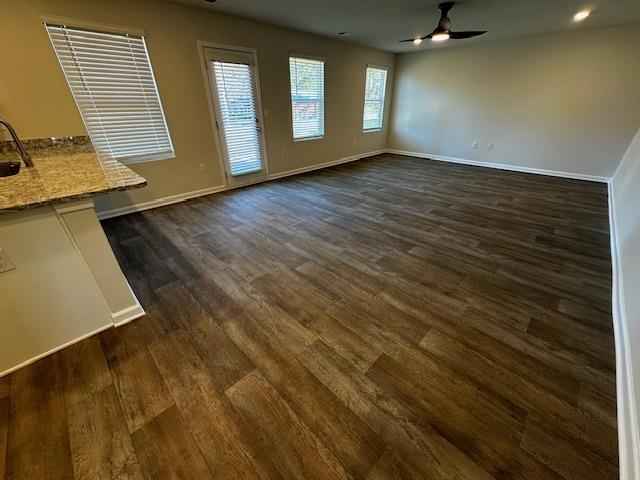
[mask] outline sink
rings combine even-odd
[[[6,177],[15,175],[19,173],[21,165],[21,162],[17,161],[12,161],[10,162],[0,162],[0,177]]]

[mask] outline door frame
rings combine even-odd
[[[238,188],[249,185],[266,181],[270,179],[269,166],[267,150],[267,143],[266,139],[267,135],[264,122],[257,52],[256,48],[198,40],[197,45],[203,76],[210,117],[210,122],[216,145],[219,166],[223,175],[224,184],[227,189]],[[256,103],[256,113],[261,131],[260,139],[263,158],[263,163],[265,178],[235,186],[230,183],[227,174],[227,170],[225,164],[224,155],[220,133],[217,127],[217,121],[215,109],[215,92],[212,91],[205,51],[206,48],[218,49],[249,54],[253,56],[253,70],[255,87]]]

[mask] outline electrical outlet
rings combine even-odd
[[[488,143],[487,146],[487,150],[490,151],[494,149],[494,144],[492,143]]]
[[[4,250],[0,249],[0,273],[9,272],[7,271],[15,270],[15,266],[11,260],[8,255]]]
[[[281,150],[281,158],[284,159],[285,157],[285,150]]]
[[[206,164],[205,163],[201,163],[199,166],[200,170],[201,173],[205,173],[207,171],[206,166]]]
[[[357,145],[358,139],[357,141],[357,137],[354,137],[353,140],[354,145]]]
[[[478,141],[474,141],[472,144],[472,147],[474,150],[477,149],[479,144]]]

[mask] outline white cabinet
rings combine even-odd
[[[144,314],[143,310],[120,269],[95,214],[92,201],[78,201],[53,207],[49,206],[8,214],[0,215],[0,246],[16,268],[0,274],[0,377],[39,358],[114,325],[125,323]]]

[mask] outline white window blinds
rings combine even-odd
[[[220,114],[231,175],[241,175],[256,172],[262,170],[260,128],[257,117],[253,86],[254,82],[251,65],[219,61],[213,61],[213,67],[219,103]]]
[[[324,61],[297,57],[289,57],[293,128],[293,137],[295,140],[317,138],[324,136]]]
[[[113,157],[121,161],[130,162],[173,157],[173,149],[144,40],[141,35],[102,32],[61,25],[46,23],[46,27],[56,53],[95,149],[99,154]]]
[[[385,93],[387,73],[386,69],[368,66],[366,72],[365,93],[365,97],[363,121],[363,130],[377,130],[382,128],[384,109]]]

